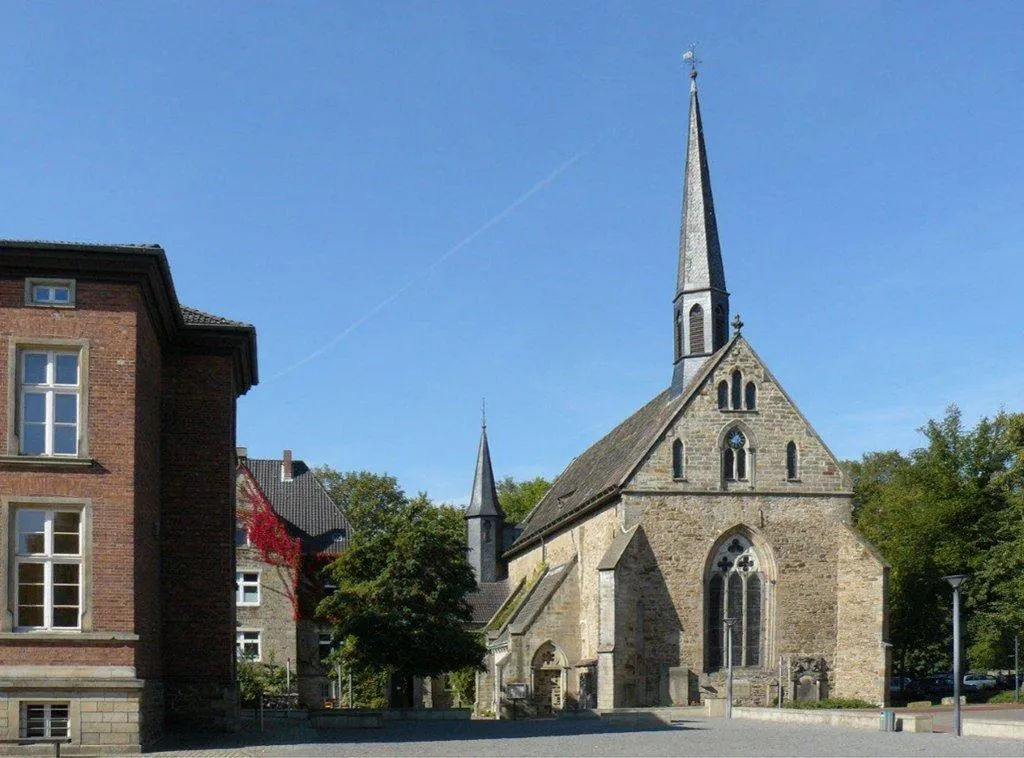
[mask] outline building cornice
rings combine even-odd
[[[162,345],[171,351],[189,353],[230,355],[233,359],[237,393],[242,395],[258,382],[255,327],[247,324],[201,325],[186,324],[174,286],[165,251],[158,245],[111,245],[13,240],[0,240],[0,275],[17,277],[26,276],[72,277],[77,281],[99,281],[135,284],[139,289],[157,335]]]

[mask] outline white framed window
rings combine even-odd
[[[251,545],[248,529],[244,521],[238,520],[235,526],[235,547],[247,547]]]
[[[72,308],[75,304],[75,280],[58,279],[30,278],[26,280],[25,291],[25,297],[26,305],[35,306]]]
[[[82,511],[34,508],[18,508],[15,512],[14,544],[15,566],[15,628],[26,630],[77,630],[81,628],[83,559],[82,552]]]
[[[236,632],[236,653],[239,658],[256,661],[261,661],[261,632],[253,630],[240,630]]]
[[[20,351],[18,370],[19,400],[19,454],[45,456],[77,456],[79,452],[81,391],[81,353],[77,350],[50,350],[27,348]]]
[[[61,703],[20,703],[20,738],[27,739],[69,738],[69,702]]]
[[[236,604],[242,606],[256,606],[260,605],[260,572],[256,571],[238,571],[236,574]]]

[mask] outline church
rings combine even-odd
[[[538,714],[576,708],[684,705],[725,694],[726,668],[731,655],[736,703],[767,705],[773,701],[781,675],[786,700],[843,697],[883,704],[888,696],[887,564],[851,526],[851,484],[835,457],[742,334],[739,317],[731,320],[696,84],[696,71],[692,71],[679,259],[671,326],[673,366],[670,385],[573,460],[521,525],[508,530],[495,500],[489,454],[478,463],[473,506],[467,514],[470,552],[486,602],[487,669],[477,677],[478,712],[509,715],[509,694],[524,698],[517,707]]]

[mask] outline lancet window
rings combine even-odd
[[[699,304],[695,304],[689,311],[689,325],[690,329],[689,340],[689,350],[690,354],[699,354],[705,352],[704,326],[704,315],[703,310]]]
[[[733,410],[740,410],[742,407],[742,373],[737,369],[732,372],[731,377],[731,406]]]
[[[685,463],[684,459],[685,451],[683,442],[677,438],[672,445],[672,473],[674,479],[683,479],[685,475]]]

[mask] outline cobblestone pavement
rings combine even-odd
[[[618,727],[599,720],[393,722],[384,729],[346,730],[239,737],[212,736],[178,740],[153,756],[222,756],[229,758],[276,756],[741,756],[1000,756],[1024,758],[1024,745],[1017,741],[935,734],[891,733],[734,720],[688,717],[671,725]]]

